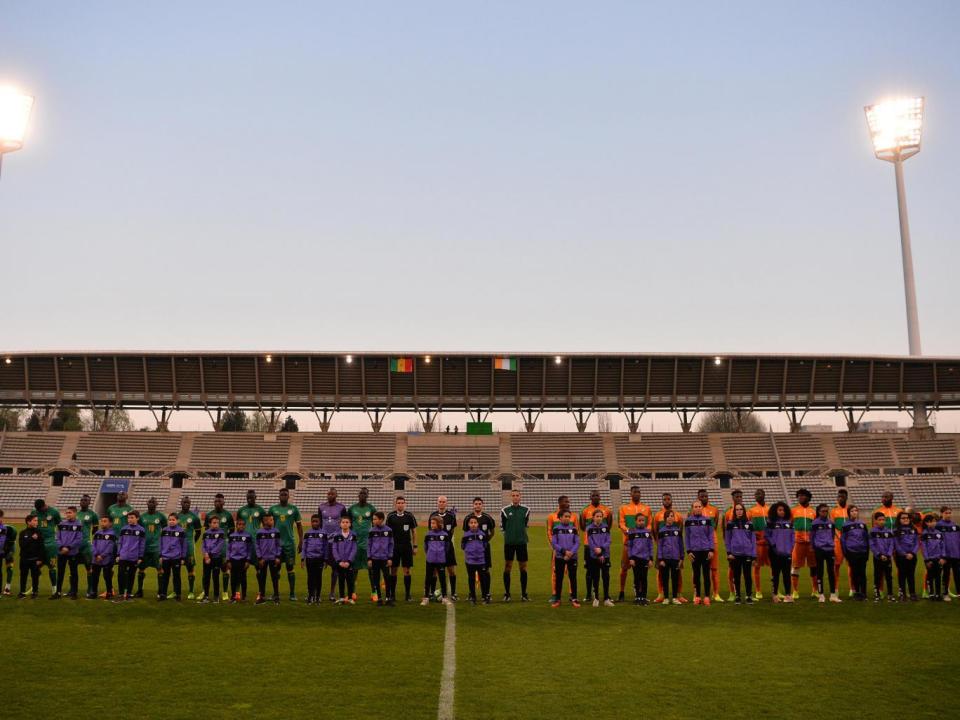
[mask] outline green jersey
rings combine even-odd
[[[153,513],[145,513],[140,516],[140,523],[144,528],[146,532],[145,543],[145,553],[150,554],[159,553],[159,543],[162,529],[168,522],[165,514],[158,512]]]
[[[528,543],[528,534],[527,530],[529,521],[530,509],[522,505],[515,505],[511,504],[501,509],[501,527],[505,545],[524,545]]]
[[[57,527],[62,519],[58,509],[48,505],[45,511],[41,512],[37,511],[38,519],[38,528],[43,539],[45,545],[49,547],[56,544],[56,533]]]
[[[301,516],[297,507],[291,504],[283,505],[277,504],[270,507],[269,512],[275,517],[275,526],[280,534],[281,544],[286,547],[291,547],[294,543],[294,528],[296,524],[301,521]]]
[[[217,517],[220,521],[220,529],[221,529],[228,533],[234,531],[234,522],[232,514],[225,509],[221,511],[211,510],[206,513],[204,519],[204,529],[209,528],[211,517]]]
[[[372,524],[372,517],[376,509],[372,504],[361,505],[357,503],[351,506],[348,511],[352,520],[352,529],[357,537],[357,544],[359,549],[366,549],[369,531]]]
[[[191,511],[186,512],[178,512],[177,515],[179,524],[188,531],[188,550],[187,548],[188,557],[193,557],[195,552],[195,545],[197,536],[201,529],[202,525],[201,521],[198,515]]]
[[[237,518],[245,520],[245,531],[255,538],[257,530],[261,527],[262,519],[266,511],[258,504],[251,506],[246,504],[239,508],[236,514]]]
[[[91,547],[92,532],[98,526],[99,520],[97,513],[89,509],[86,510],[78,509],[77,514],[77,520],[83,524],[83,543],[81,547],[84,549]]]
[[[114,530],[119,534],[120,529],[127,524],[126,515],[134,509],[128,504],[122,505],[122,506],[115,503],[108,508],[107,512],[112,524]]]

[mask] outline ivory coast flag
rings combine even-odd
[[[499,357],[494,359],[494,369],[496,370],[517,371],[517,362],[516,358],[507,358]]]
[[[413,362],[413,358],[392,358],[390,361],[390,369],[392,372],[403,373],[412,373],[414,368]]]

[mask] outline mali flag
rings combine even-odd
[[[414,368],[413,362],[413,358],[392,358],[390,361],[390,369],[392,372],[403,373],[412,373]]]
[[[517,362],[516,358],[506,358],[498,357],[494,359],[494,369],[496,370],[517,371]]]

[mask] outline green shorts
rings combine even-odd
[[[79,563],[86,566],[90,566],[92,563],[92,546],[86,545],[81,547],[78,553]]]
[[[158,570],[160,569],[160,559],[159,550],[150,550],[145,552],[142,560],[141,569],[152,568]]]
[[[57,565],[57,558],[59,554],[59,548],[56,541],[44,543],[46,555],[46,559],[44,563],[53,569],[55,569]]]
[[[288,570],[294,568],[297,561],[296,549],[294,545],[290,544],[291,545],[283,545],[281,548],[280,560],[284,563]]]
[[[357,547],[357,550],[355,559],[352,567],[357,570],[367,569],[367,552],[366,548]]]

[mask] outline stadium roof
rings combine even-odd
[[[539,411],[614,410],[667,411],[718,408],[767,409],[808,408],[902,408],[921,401],[932,409],[960,407],[960,358],[828,355],[684,354],[373,352],[358,353],[274,352],[183,352],[163,353],[106,352],[0,353],[0,405],[25,407],[65,405],[140,408],[214,408],[231,406],[272,409],[384,410]],[[495,359],[508,359],[508,369],[495,369]],[[400,364],[399,373],[392,360],[410,360]]]

